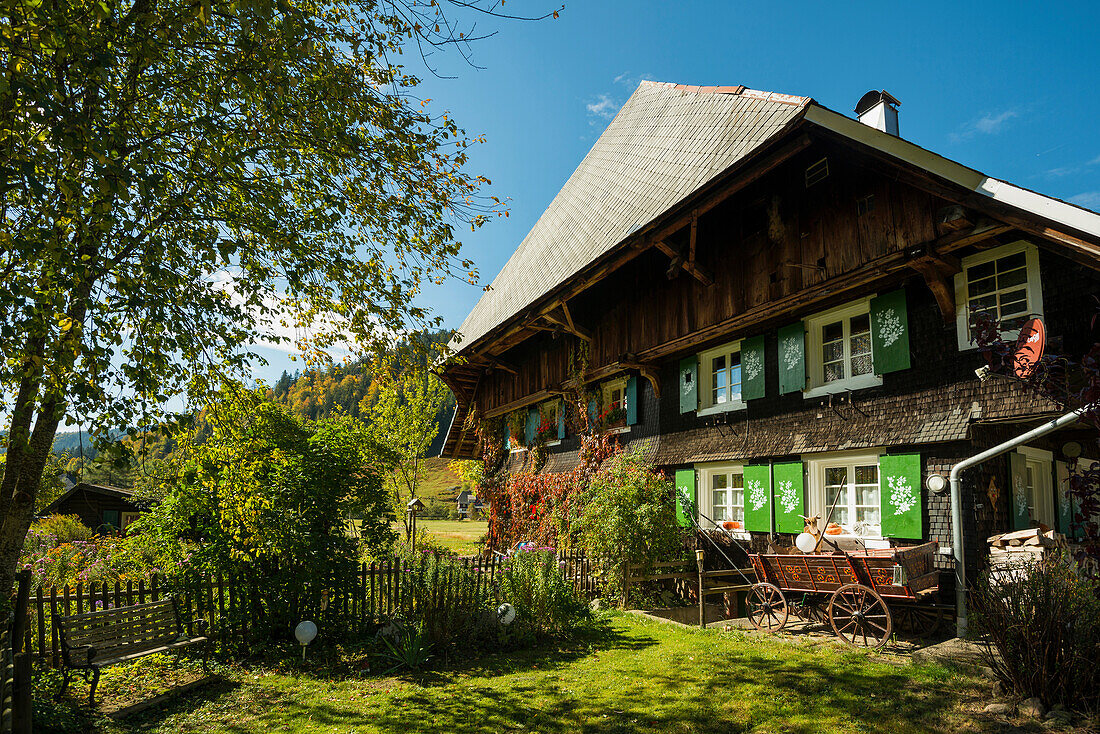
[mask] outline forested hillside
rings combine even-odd
[[[327,416],[338,408],[353,416],[368,420],[371,408],[377,401],[385,376],[376,372],[370,362],[360,361],[345,365],[337,365],[321,370],[309,370],[291,375],[285,371],[268,393],[271,399],[287,406],[302,417],[314,420]],[[420,350],[403,344],[387,369],[397,372],[415,367],[425,368],[437,352],[436,348],[445,345],[452,335],[448,330],[426,334]],[[428,455],[439,455],[456,404],[450,392],[437,417],[439,431]]]

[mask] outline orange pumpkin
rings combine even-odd
[[[830,535],[838,535],[843,534],[844,530],[841,526],[835,523],[830,522],[828,526],[825,531],[825,534]]]
[[[727,530],[736,530],[741,529],[742,523],[738,521],[726,521],[722,523],[722,527]]]

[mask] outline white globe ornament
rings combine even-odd
[[[314,622],[306,620],[301,622],[295,627],[294,632],[295,637],[302,647],[302,656],[304,662],[306,654],[306,647],[316,638],[318,631],[317,625]]]
[[[798,549],[804,553],[808,554],[813,552],[817,546],[817,538],[812,534],[803,532],[798,535],[795,540],[795,544]]]
[[[506,626],[511,624],[515,620],[516,614],[515,608],[510,603],[503,603],[498,607],[497,612],[499,622]]]

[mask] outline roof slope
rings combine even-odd
[[[460,327],[465,346],[471,344],[563,282],[730,167],[778,135],[802,114],[811,99],[733,87],[696,87],[643,80],[547,208]]]

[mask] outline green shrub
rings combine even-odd
[[[32,523],[32,531],[54,536],[58,545],[75,541],[90,541],[95,534],[93,530],[83,524],[78,515],[52,515]]]
[[[62,676],[60,671],[49,668],[37,668],[32,675],[32,714],[34,722],[34,731],[43,734],[81,734],[92,730],[92,722],[87,709],[81,705],[81,701],[71,695],[58,699],[54,698],[61,688]]]
[[[572,582],[566,578],[552,550],[539,549],[519,552],[505,561],[500,578],[500,600],[511,604],[516,608],[515,633],[521,637],[566,636],[589,617],[588,607],[578,594]]]
[[[429,502],[424,510],[420,515],[420,518],[431,520],[442,520],[447,519],[449,512],[449,506],[438,502]]]
[[[605,560],[603,592],[617,599],[621,594],[626,564],[646,566],[658,561],[672,559],[683,552],[682,532],[677,522],[673,496],[673,483],[661,473],[655,471],[636,453],[625,453],[612,457],[592,478],[582,497],[580,516],[575,525],[578,543],[593,556]]]
[[[1047,706],[1060,705],[1094,712],[1100,702],[1100,667],[1096,664],[1100,651],[1100,581],[1086,577],[1069,558],[1057,555],[1029,563],[1009,581],[985,573],[971,597],[973,630],[984,638],[987,663],[1006,687],[1020,697],[1039,697]]]
[[[470,652],[463,646],[473,643],[471,637],[491,606],[491,591],[484,582],[478,583],[476,568],[458,562],[447,556],[422,551],[418,559],[406,560],[405,573],[402,580],[405,609],[405,626],[418,628],[427,642],[446,654]]]

